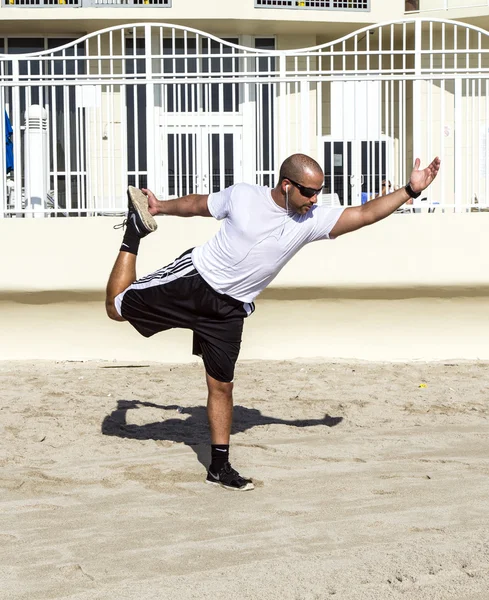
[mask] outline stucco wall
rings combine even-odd
[[[395,214],[382,222],[332,241],[317,242],[306,247],[284,268],[271,287],[312,287],[327,288],[362,287],[489,286],[489,213],[435,214]],[[55,290],[86,291],[103,290],[121,240],[121,231],[112,227],[122,219],[112,218],[68,219],[0,219],[0,242],[2,261],[0,268],[0,292]],[[204,242],[220,226],[214,219],[165,217],[159,219],[157,232],[142,241],[137,272],[142,275],[164,265],[186,249]]]
[[[292,260],[257,302],[257,311],[245,324],[241,359],[337,359],[400,360],[489,359],[489,298],[489,214],[433,214],[394,215],[381,223],[335,240],[310,244]],[[46,359],[67,360],[90,359],[177,362],[198,361],[191,354],[191,332],[175,330],[146,339],[138,335],[129,324],[110,321],[104,312],[103,291],[121,240],[121,231],[111,229],[117,218],[84,219],[2,220],[0,226],[1,265],[0,316],[2,327],[0,359]],[[186,248],[204,241],[219,225],[212,219],[161,218],[158,231],[142,241],[139,260],[140,276],[165,264]]]

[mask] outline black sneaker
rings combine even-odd
[[[128,212],[127,217],[122,224],[114,226],[118,228],[131,225],[139,237],[142,238],[151,233],[157,229],[157,224],[155,220],[148,210],[148,200],[141,190],[129,185],[127,192],[128,196]]]
[[[219,472],[220,473],[215,474],[209,469],[207,474],[206,483],[213,485],[218,485],[226,489],[240,491],[254,490],[254,485],[251,479],[247,479],[240,476],[238,472],[232,468],[228,461]]]

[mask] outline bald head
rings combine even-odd
[[[279,174],[279,180],[275,187],[271,192],[272,197],[278,206],[301,215],[305,215],[318,201],[318,196],[322,190],[324,182],[324,173],[320,166],[315,160],[308,156],[303,154],[294,154],[286,159],[281,166]]]
[[[318,163],[315,160],[308,156],[303,154],[293,154],[282,163],[279,174],[279,184],[286,178],[301,182],[304,175],[310,175],[324,177],[322,169]]]

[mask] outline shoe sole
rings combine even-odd
[[[250,491],[254,489],[255,489],[255,487],[253,483],[247,483],[244,487],[240,488],[236,488],[227,486],[218,481],[210,481],[206,479],[205,483],[210,485],[222,487],[224,489],[232,491]]]
[[[132,186],[129,186],[127,191],[131,202],[134,208],[145,227],[151,232],[154,232],[158,226],[155,220],[148,210],[148,202],[147,197],[143,194],[141,190]]]

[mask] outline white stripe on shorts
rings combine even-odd
[[[195,272],[192,276],[197,274],[189,252],[169,265],[138,280],[129,286],[125,290],[115,297],[114,301],[115,307],[119,315],[122,316],[121,307],[124,295],[129,289],[144,289],[166,284],[186,276],[193,271]]]
[[[255,306],[253,302],[251,303],[243,303],[243,307],[246,312],[248,317],[254,312],[255,308]]]

